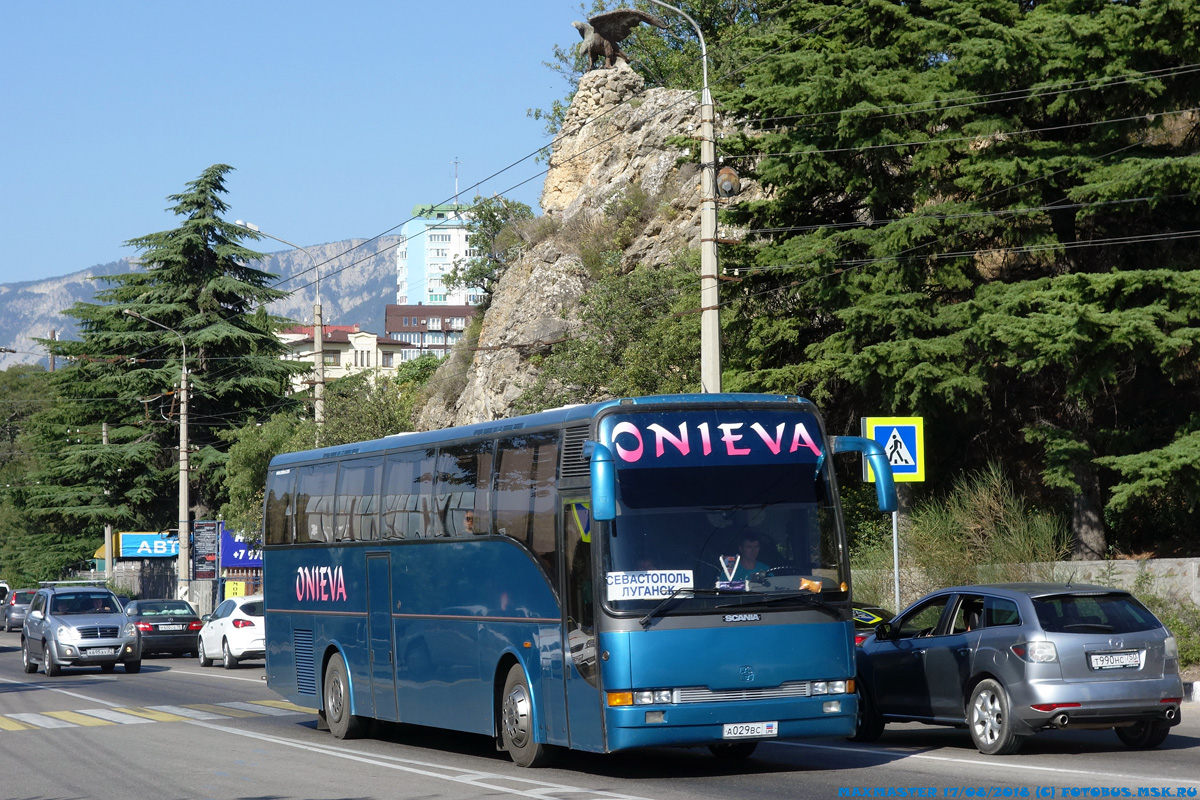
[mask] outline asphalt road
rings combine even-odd
[[[837,740],[763,743],[749,761],[720,762],[703,750],[655,750],[606,755],[567,753],[553,769],[525,770],[514,766],[487,738],[403,725],[377,725],[371,738],[343,742],[315,729],[315,715],[293,708],[266,688],[260,662],[231,671],[200,667],[194,659],[148,658],[139,675],[103,674],[97,669],[68,670],[57,678],[22,673],[17,633],[0,633],[0,798],[121,798],[127,800],[174,798],[473,798],[533,797],[557,800],[731,798],[946,797],[1036,797],[1197,796],[1200,783],[1200,705],[1185,705],[1182,723],[1158,750],[1129,752],[1110,731],[1059,731],[1032,737],[1017,756],[991,757],[977,754],[964,731],[911,725],[889,727],[881,741],[868,746]]]

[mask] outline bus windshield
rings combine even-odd
[[[836,509],[829,501],[825,478],[811,462],[694,468],[621,470],[618,486],[618,510],[606,552],[605,599],[614,611],[639,612],[656,605],[675,590],[691,588],[699,591],[685,592],[677,613],[769,601],[775,609],[810,606],[814,596],[843,600],[847,568],[836,521]]]

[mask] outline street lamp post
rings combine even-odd
[[[314,420],[318,428],[324,423],[324,382],[323,336],[322,310],[320,296],[320,271],[318,262],[306,248],[265,232],[253,223],[237,220],[235,224],[263,236],[304,252],[312,262],[315,273],[315,285],[316,299],[313,312],[314,326],[314,354],[316,381],[314,387]]]
[[[188,431],[188,396],[187,359],[186,343],[182,334],[177,330],[129,309],[124,309],[124,314],[144,321],[175,334],[180,340],[182,351],[180,389],[179,479],[178,500],[178,527],[179,549],[177,571],[179,585],[177,595],[179,599],[188,600],[190,581],[190,537]],[[107,555],[112,558],[111,552]]]
[[[706,43],[700,28],[693,18],[680,9],[659,0],[650,0],[655,4],[674,11],[684,17],[696,31],[701,48],[703,85],[701,103],[701,381],[702,392],[721,393],[719,297],[717,265],[717,209],[715,167],[714,110],[708,82]]]

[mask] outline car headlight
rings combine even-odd
[[[125,625],[123,632],[123,636],[129,638],[137,636],[137,629],[135,623],[130,622]]]
[[[75,642],[79,640],[79,633],[75,628],[63,625],[56,628],[56,639],[61,642]]]

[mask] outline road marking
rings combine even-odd
[[[45,714],[60,720],[82,726],[103,726],[115,724],[110,720],[106,720],[73,711],[46,711]]]
[[[13,713],[6,715],[10,718],[27,724],[31,726],[42,728],[53,728],[78,727],[73,723],[51,717],[43,714],[33,713]]]
[[[176,715],[160,712],[145,708],[122,707],[114,710],[121,712],[147,718],[153,721],[164,722],[170,722],[183,721],[187,718]]]
[[[150,723],[154,722],[154,720],[123,713],[109,709],[86,709],[78,712],[120,724],[129,724]]]
[[[0,678],[0,682],[16,684],[32,689],[53,691],[62,694],[91,702],[112,706],[117,705],[115,703],[81,694],[54,687],[40,682],[38,683]],[[91,676],[95,680],[100,680],[102,679]]]
[[[1006,761],[932,755],[925,753],[915,753],[899,748],[824,745],[805,742],[779,741],[773,743],[786,746],[825,750],[832,750],[845,753],[866,753],[874,755],[899,756],[906,758],[939,761],[1005,770],[1031,771],[1051,773],[1066,776],[1086,776],[1093,779],[1133,780],[1153,783],[1164,779],[1160,776],[1148,776],[1124,773],[1098,772],[1094,770],[1074,769],[1041,766]],[[1171,777],[1168,781],[1189,784],[1200,785],[1200,780],[1190,780]]]
[[[161,705],[159,706],[146,707],[150,710],[177,715],[186,718],[196,720],[210,720],[223,718],[222,715],[183,706],[169,705]]]
[[[167,705],[148,707],[97,708],[71,711],[48,711],[40,713],[14,713],[0,716],[0,731],[17,731],[21,730],[159,722],[171,722],[281,716],[315,712],[283,701],[264,700],[243,702],[238,701],[214,704],[189,704],[185,706]]]
[[[245,712],[252,712],[252,715],[264,715],[277,716],[294,715],[298,711],[276,707],[272,704],[261,701],[257,703],[237,702],[229,702],[221,703],[214,710],[221,711],[222,707],[231,711],[225,712],[232,716],[239,716],[231,710],[239,710]],[[297,709],[301,711],[310,711],[307,709]]]
[[[204,722],[196,721],[191,724],[228,734],[242,736],[265,742],[414,774],[471,786],[504,794],[547,800],[547,798],[568,793],[574,798],[582,800],[645,800],[641,797],[588,788],[455,767],[448,765],[374,754],[345,748],[340,745],[314,745],[291,739]]]

